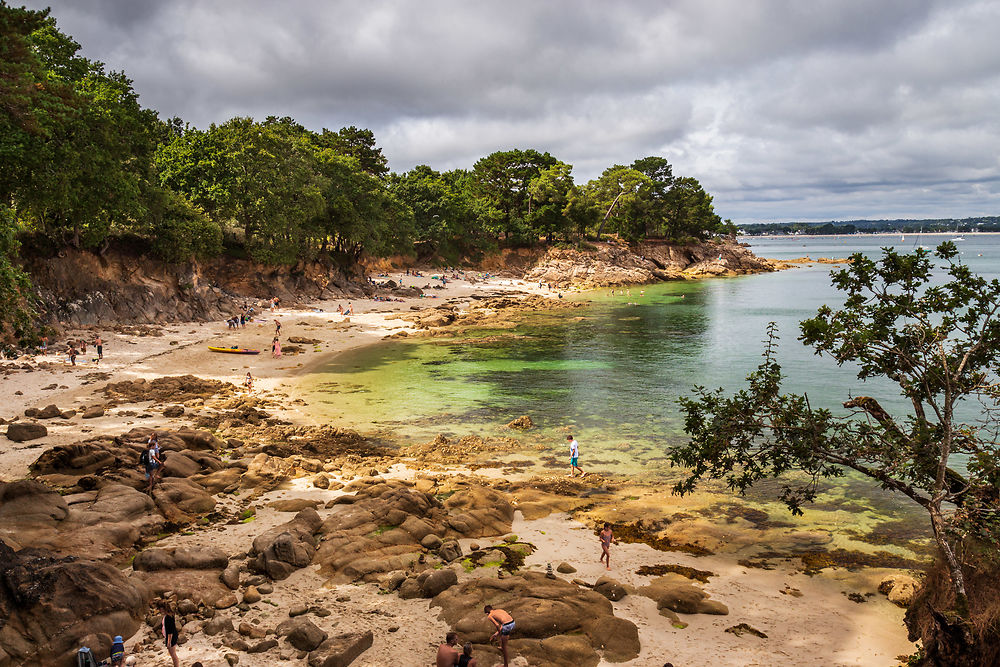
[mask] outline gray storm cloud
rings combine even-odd
[[[59,0],[50,4],[61,28],[82,43],[84,54],[128,73],[146,106],[201,126],[237,115],[290,115],[312,129],[358,125],[374,130],[394,170],[405,170],[424,162],[436,168],[470,167],[476,159],[497,149],[535,147],[573,164],[577,180],[591,179],[608,166],[655,153],[669,158],[678,173],[697,177],[716,198],[717,212],[736,221],[873,217],[959,217],[1000,213],[1000,18],[1000,3],[920,0],[777,2],[414,2],[331,3],[248,1]]]

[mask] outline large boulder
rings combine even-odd
[[[506,610],[514,617],[517,627],[515,640],[519,642],[517,655],[526,655],[533,664],[574,665],[581,664],[596,665],[599,659],[598,651],[605,651],[607,661],[620,661],[634,658],[639,652],[638,631],[631,621],[614,617],[611,603],[603,596],[560,579],[551,579],[540,573],[526,572],[502,579],[474,578],[450,587],[435,597],[431,604],[441,609],[439,617],[468,641],[485,644],[493,630],[483,616],[483,605],[487,603]],[[559,646],[566,651],[560,658],[552,646]],[[604,630],[604,625],[614,628],[614,637]]]
[[[290,521],[266,532],[254,539],[251,551],[250,567],[254,572],[265,574],[276,580],[285,579],[296,569],[304,567],[311,563],[316,551],[317,542],[314,535],[324,523],[314,508],[308,508],[301,511]]]
[[[343,634],[327,639],[314,651],[309,654],[308,661],[309,667],[346,667],[373,645],[373,631],[369,631]]]
[[[116,568],[108,564],[73,558],[59,558],[46,551],[27,548],[17,553],[0,541],[0,618],[4,619],[0,632],[0,656],[5,656],[8,665],[67,665],[73,663],[75,651],[82,645],[88,646],[99,655],[108,655],[113,635],[130,636],[138,630],[148,608],[149,593],[142,585],[128,579]]]
[[[458,583],[457,573],[452,568],[444,568],[444,569],[433,571],[426,577],[421,585],[421,592],[423,597],[429,598],[434,597],[452,586]]]
[[[913,600],[920,587],[919,582],[911,576],[903,574],[894,574],[883,578],[878,587],[878,591],[886,595],[890,602],[904,608],[908,607]]]
[[[290,644],[300,651],[312,651],[317,648],[327,639],[328,635],[311,621],[302,617],[296,617],[283,622],[277,627],[276,632],[279,636],[285,636]]]
[[[16,442],[20,442],[29,441],[47,436],[47,428],[43,425],[31,422],[15,422],[7,425],[6,437],[10,440]]]
[[[447,499],[444,504],[450,515],[447,521],[450,536],[475,538],[502,535],[511,530],[514,513],[514,508],[505,496],[494,490],[485,487],[473,486],[456,492]]]

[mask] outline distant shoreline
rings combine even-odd
[[[892,232],[876,232],[872,233],[838,234],[818,234],[814,235],[808,234],[778,234],[744,235],[737,236],[737,240],[742,241],[746,239],[761,238],[797,239],[810,238],[840,238],[863,237],[883,237],[906,236],[906,233]],[[910,233],[910,237],[927,236],[939,236],[956,237],[956,232],[924,232],[922,233]],[[964,237],[981,236],[999,236],[1000,232],[961,232],[957,234]]]

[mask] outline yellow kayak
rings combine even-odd
[[[217,347],[209,346],[208,349],[213,352],[237,354],[251,354],[255,355],[260,353],[260,350],[235,347]]]

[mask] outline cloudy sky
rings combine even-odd
[[[83,54],[128,72],[145,105],[200,127],[238,115],[289,115],[313,130],[355,125],[372,129],[395,171],[426,163],[438,169],[468,166],[494,150],[534,147],[572,164],[577,182],[593,178],[608,166],[651,154],[667,157],[678,174],[694,176],[715,196],[717,212],[738,222],[903,217],[960,217],[1000,213],[1000,2],[953,0],[729,0],[623,2],[534,0],[494,2],[419,0],[348,2],[240,0],[30,0],[28,7],[51,6],[61,28],[83,44]]]

